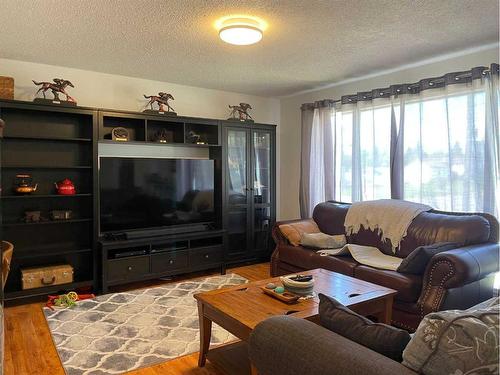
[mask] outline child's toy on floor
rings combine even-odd
[[[62,294],[57,296],[49,296],[47,301],[46,306],[52,310],[54,310],[54,307],[59,309],[66,308],[70,308],[76,305],[77,301],[86,299],[95,298],[95,294],[78,294],[73,291],[66,294]]]

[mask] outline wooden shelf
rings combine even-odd
[[[24,165],[2,165],[2,168],[9,169],[62,169],[92,169],[92,166],[81,165],[79,166],[64,166],[60,165],[46,166]]]
[[[88,138],[82,138],[60,137],[54,137],[42,136],[38,137],[32,136],[4,136],[3,139],[6,140],[24,140],[43,141],[47,141],[68,142],[92,142],[92,139]]]
[[[47,248],[45,251],[43,247],[40,247],[38,252],[34,247],[33,249],[19,250],[16,255],[16,259],[24,259],[39,258],[55,256],[67,255],[84,253],[93,251],[92,249],[88,248],[77,249],[63,250],[59,248],[54,248],[50,250]],[[23,253],[26,252],[26,254]]]
[[[11,195],[1,196],[0,198],[3,200],[25,199],[49,198],[73,198],[86,197],[90,197],[93,195],[90,193],[78,193],[80,194],[68,195],[50,194],[44,195],[40,194],[16,195]]]
[[[203,144],[183,143],[179,142],[163,143],[151,141],[116,141],[105,139],[99,141],[99,143],[112,144],[118,144],[145,145],[159,146],[166,147],[164,146],[185,147],[199,147],[203,148],[210,147],[214,147],[221,146],[218,144]]]
[[[71,291],[80,288],[84,287],[93,286],[93,280],[86,280],[84,281],[79,281],[71,283],[38,288],[24,290],[14,291],[8,292],[10,291],[5,291],[5,300],[8,301],[33,297],[38,297],[55,293],[65,290],[66,291]]]
[[[31,297],[42,296],[62,290],[71,290],[84,286],[95,286],[94,278],[97,268],[94,245],[97,234],[95,220],[98,214],[96,185],[97,179],[97,144],[97,110],[92,108],[58,106],[26,102],[0,100],[0,112],[6,126],[3,136],[1,173],[3,193],[1,197],[3,221],[2,225],[4,234],[15,246],[9,278],[5,287],[5,299],[21,302]],[[75,282],[63,285],[55,285],[29,290],[22,290],[21,272],[22,268],[57,264],[62,262],[72,265],[75,275]],[[47,219],[51,210],[71,210],[74,218],[68,220],[48,220],[32,223],[23,222],[24,213],[35,210],[40,211]],[[19,195],[12,189],[19,179],[15,176],[20,172],[32,175],[34,182],[38,183],[39,189],[31,194]],[[78,195],[57,195],[53,182],[69,178],[77,188]]]
[[[92,219],[90,218],[83,218],[81,219],[59,220],[51,220],[32,223],[16,222],[5,222],[4,221],[3,226],[10,226],[8,227],[17,226],[27,226],[48,225],[69,224],[75,223],[88,222],[92,221]]]

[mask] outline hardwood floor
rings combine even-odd
[[[41,309],[42,303],[33,303],[24,305],[9,307],[5,308],[5,340],[4,375],[65,375],[62,367]],[[158,374],[167,375],[181,374],[186,375],[227,375],[230,370],[224,372],[209,360],[204,368],[197,368],[198,352],[154,366],[134,371],[128,374],[141,375],[154,375]],[[269,277],[269,263],[259,264],[228,269],[228,272],[236,273],[252,281],[263,279]],[[171,282],[176,282],[191,278],[214,274],[218,272],[204,272],[174,278],[169,281],[163,281],[157,280],[148,282],[138,283],[112,290],[119,291],[141,288]]]

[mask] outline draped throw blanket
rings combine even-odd
[[[358,233],[361,227],[377,232],[381,237],[383,242],[390,241],[392,246],[392,252],[395,253],[402,240],[406,235],[409,226],[415,217],[421,213],[431,210],[432,207],[422,204],[401,200],[383,199],[381,200],[358,202],[352,204],[347,213],[344,224],[347,236]]]
[[[323,256],[351,255],[358,263],[380,269],[396,271],[400,265],[403,259],[397,257],[384,254],[376,247],[365,246],[350,244],[348,244],[338,249],[319,250],[317,253]]]

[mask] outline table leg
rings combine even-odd
[[[383,323],[390,325],[391,325],[392,315],[393,296],[384,299],[385,303],[384,304],[384,311],[381,312],[378,317],[379,318],[378,322]]]
[[[198,366],[200,367],[204,367],[206,362],[206,358],[208,351],[211,339],[212,321],[204,315],[204,306],[202,302],[198,301],[199,326],[200,330],[200,348]]]
[[[250,371],[251,375],[258,375],[258,372],[256,368],[253,364],[250,364]]]

